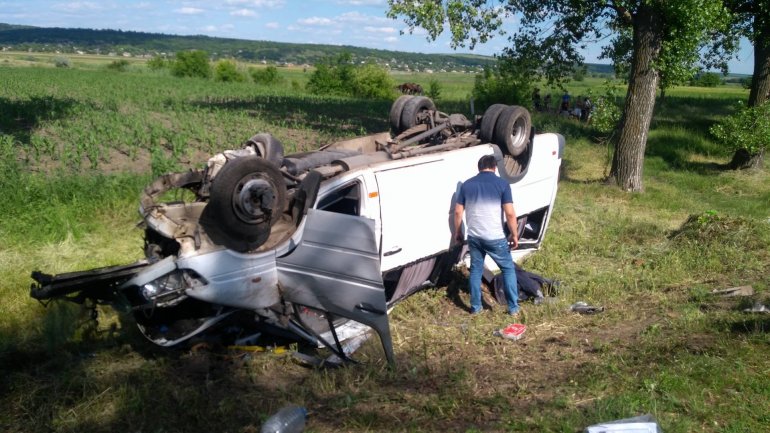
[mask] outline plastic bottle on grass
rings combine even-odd
[[[303,407],[291,405],[283,408],[267,419],[261,428],[260,433],[299,433],[304,430],[307,414],[307,410]]]

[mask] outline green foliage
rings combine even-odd
[[[753,76],[748,76],[750,77],[745,77],[740,79],[740,83],[742,88],[746,89],[750,89],[752,87],[753,83]]]
[[[58,56],[53,59],[54,65],[58,68],[70,68],[71,66],[71,62],[69,58],[68,57]]]
[[[734,149],[744,149],[752,155],[756,155],[768,148],[770,141],[770,102],[756,107],[745,106],[741,101],[738,106],[735,114],[726,117],[710,128],[711,134],[721,143]]]
[[[514,68],[508,67],[509,64],[502,62],[495,68],[485,68],[483,73],[476,76],[472,94],[479,107],[486,107],[496,103],[511,105],[531,106],[531,97],[533,88],[533,84],[527,74]]]
[[[433,78],[429,80],[427,92],[426,95],[435,102],[441,100],[442,87],[441,83],[436,79]]]
[[[105,67],[109,70],[120,72],[125,72],[128,68],[130,64],[127,60],[123,59],[119,59],[111,62]]]
[[[216,81],[227,82],[242,82],[246,80],[246,76],[239,71],[238,70],[236,63],[230,60],[219,60],[216,64],[214,70],[214,78]]]
[[[180,167],[178,163],[172,156],[168,156],[162,147],[153,147],[151,150],[151,169],[153,176],[160,176],[167,173],[171,173],[179,170]]]
[[[730,246],[741,248],[749,251],[766,249],[770,241],[770,226],[755,219],[737,217],[721,214],[715,210],[708,210],[698,214],[690,215],[681,227],[672,233],[670,237],[675,243],[693,245],[698,247],[715,248]]]
[[[615,89],[611,82],[607,81],[604,86],[603,93],[593,101],[593,108],[591,112],[591,125],[599,132],[607,136],[611,136],[618,127],[622,112],[618,102],[619,99],[616,94]]]
[[[392,99],[394,95],[395,82],[386,69],[372,64],[368,64],[361,67],[356,67],[353,72],[352,95],[359,98],[370,99]]]
[[[272,85],[277,84],[283,81],[279,74],[278,69],[274,66],[270,65],[265,68],[250,68],[250,73],[252,78],[255,83],[262,85]]]
[[[723,84],[723,79],[719,74],[711,72],[706,72],[697,75],[690,80],[690,86],[709,87],[716,87]]]
[[[344,53],[332,58],[324,59],[316,68],[312,74],[306,86],[307,90],[314,94],[323,95],[347,95],[351,94],[351,84],[353,80],[354,71],[354,67],[351,63],[351,57],[349,53]]]
[[[12,135],[8,135],[0,133],[0,186],[6,182],[11,181],[20,170],[16,155],[16,141]]]
[[[194,50],[190,51],[181,51],[176,54],[176,58],[171,65],[171,74],[178,77],[191,77],[210,78],[212,73],[208,55],[205,51],[199,50]]]
[[[581,82],[585,80],[587,73],[587,69],[584,65],[580,67],[576,68],[572,75],[572,80],[579,82]]]
[[[307,90],[313,94],[322,95],[352,96],[369,99],[389,99],[393,97],[395,84],[387,70],[376,65],[369,64],[362,66],[357,66],[352,63],[350,54],[345,53],[331,59],[327,59],[316,67],[306,86]]]
[[[147,61],[147,68],[153,71],[156,71],[164,69],[168,67],[169,63],[165,58],[159,55],[154,55],[151,59]]]

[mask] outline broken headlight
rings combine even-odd
[[[203,278],[193,271],[188,269],[178,269],[143,285],[139,289],[140,294],[148,303],[152,303],[155,306],[166,307],[176,305],[187,297],[185,290],[208,284]]]

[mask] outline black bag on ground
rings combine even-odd
[[[522,301],[530,299],[544,298],[544,291],[556,286],[555,281],[545,278],[539,275],[525,270],[515,263],[514,264],[516,271],[519,300]],[[495,276],[489,284],[493,291],[495,298],[499,304],[504,305],[507,303],[504,290],[504,279],[502,273]]]

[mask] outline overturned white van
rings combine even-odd
[[[535,134],[528,111],[521,107],[496,104],[472,120],[457,114],[447,115],[436,110],[430,98],[402,95],[390,110],[391,131],[330,144],[314,152],[284,155],[281,144],[269,134],[259,134],[246,141],[243,147],[213,156],[204,169],[164,175],[146,188],[139,203],[145,230],[144,259],[131,264],[56,275],[33,272],[32,297],[42,300],[62,298],[76,302],[109,302],[129,309],[143,335],[157,346],[172,347],[215,332],[223,341],[241,341],[250,336],[266,334],[326,347],[344,360],[347,356],[341,344],[343,331],[356,322],[376,330],[390,363],[394,358],[388,322],[388,309],[427,283],[436,283],[459,259],[460,245],[453,243],[452,220],[455,197],[462,182],[477,173],[477,160],[488,153],[497,157],[499,175],[510,183],[519,220],[520,244],[512,253],[515,260],[538,248],[545,235],[555,198],[564,143],[561,134]],[[188,201],[163,201],[171,190],[187,190]]]

